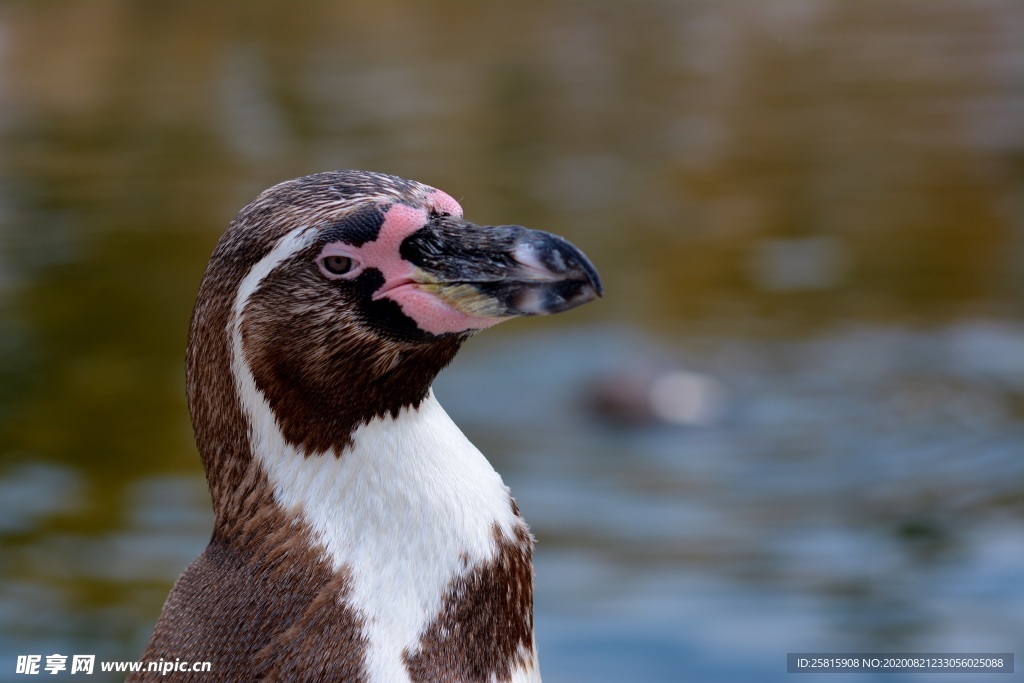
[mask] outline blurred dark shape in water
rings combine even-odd
[[[595,416],[611,424],[623,426],[642,426],[665,425],[693,427],[707,427],[715,425],[723,418],[727,407],[727,393],[722,383],[709,375],[677,368],[658,369],[652,366],[634,366],[611,370],[591,382],[584,391],[586,405]]]

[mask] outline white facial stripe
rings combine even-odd
[[[241,314],[250,297],[256,290],[265,278],[279,265],[301,250],[309,246],[315,238],[315,231],[310,225],[295,229],[283,236],[271,251],[252,268],[240,284],[234,303],[232,313],[232,318],[229,322],[229,332],[233,332],[233,325],[240,320]]]
[[[277,503],[285,511],[298,513],[309,524],[336,571],[346,566],[352,573],[351,605],[365,618],[368,680],[374,683],[401,683],[409,680],[402,653],[416,653],[423,633],[439,613],[443,596],[452,579],[495,557],[496,549],[491,532],[495,523],[508,538],[519,521],[511,509],[508,490],[485,458],[462,433],[430,394],[417,410],[406,409],[397,418],[375,419],[353,433],[353,446],[338,457],[333,453],[306,456],[287,443],[263,394],[259,390],[243,353],[241,325],[246,303],[266,277],[293,254],[311,244],[313,233],[301,228],[283,237],[269,254],[252,268],[240,285],[228,326],[232,347],[231,364],[243,412],[247,416],[253,453],[265,470]],[[517,680],[534,680],[535,669],[517,673]]]

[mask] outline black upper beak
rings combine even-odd
[[[454,307],[470,315],[501,317],[560,313],[602,296],[602,286],[595,268],[580,250],[559,236],[518,226],[478,226],[455,216],[436,216],[428,224],[405,239],[401,246],[401,257],[418,267],[422,281],[419,286],[432,292]]]

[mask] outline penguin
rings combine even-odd
[[[451,196],[424,184],[381,173],[349,170],[320,173],[284,182],[263,191],[236,216],[218,242],[202,279],[190,325],[186,362],[188,405],[215,512],[210,543],[173,585],[132,681],[327,681],[349,683],[523,683],[540,681],[533,627],[532,536],[502,478],[448,416],[434,396],[431,383],[473,333],[513,317],[560,313],[601,297],[602,285],[596,270],[580,250],[556,235],[515,225],[479,226],[464,219],[461,206]]]

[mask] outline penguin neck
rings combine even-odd
[[[443,592],[427,587],[432,576],[447,582],[458,565],[466,561],[487,561],[494,555],[495,537],[513,538],[521,522],[500,476],[444,412],[432,393],[416,408],[407,408],[394,417],[376,418],[354,430],[351,445],[338,458],[331,455],[307,456],[283,440],[270,419],[253,414],[254,458],[265,473],[277,507],[298,514],[310,527],[336,571],[348,565],[356,581],[377,587],[366,594],[384,596],[395,593],[397,574],[412,567],[427,595]]]
[[[297,514],[310,526],[337,570],[348,563],[358,572],[358,558],[366,557],[365,568],[377,574],[395,552],[403,556],[402,564],[415,564],[419,558],[466,555],[470,558],[489,559],[496,529],[501,537],[511,537],[520,521],[508,492],[497,472],[447,415],[431,391],[417,406],[403,409],[397,415],[374,418],[354,430],[350,444],[341,453],[307,454],[285,440],[264,400],[243,388],[243,411],[249,419],[253,460],[265,474],[276,505],[282,510]]]
[[[394,443],[395,452],[379,454],[383,465],[405,458],[444,467],[433,452],[422,444],[437,444],[430,436],[432,422],[452,424],[434,397],[429,383],[435,373],[424,373],[429,362],[438,362],[436,354],[418,363],[415,356],[405,359],[419,370],[413,376],[396,367],[369,392],[374,396],[390,396],[392,401],[372,407],[366,406],[367,394],[359,391],[367,373],[358,371],[357,362],[344,366],[338,374],[338,384],[348,388],[355,394],[351,402],[340,396],[332,398],[332,403],[347,407],[344,413],[315,414],[313,405],[293,401],[288,432],[265,392],[259,388],[242,349],[239,336],[231,334],[232,325],[222,323],[220,344],[190,344],[188,356],[189,405],[197,443],[209,485],[218,527],[239,522],[239,517],[252,516],[253,489],[272,486],[266,475],[280,471],[272,464],[308,458],[313,463],[356,458],[367,451],[362,445],[378,431],[393,429],[406,440]],[[317,432],[317,449],[296,436],[296,416],[303,415],[311,425],[306,434]],[[483,456],[451,425],[474,458],[490,468]],[[194,339],[216,337],[194,330]],[[452,357],[457,348],[449,350]]]

